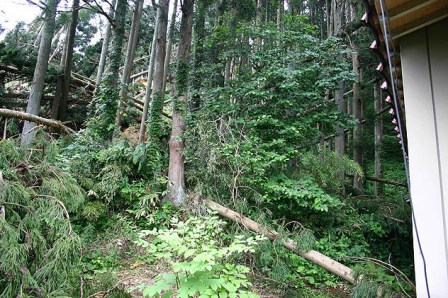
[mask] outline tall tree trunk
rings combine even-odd
[[[214,68],[211,83],[212,87],[224,87],[224,68],[223,64],[221,60],[220,54],[222,50],[222,45],[223,41],[215,37],[212,44],[211,49],[210,59]],[[222,17],[225,11],[225,0],[217,0],[215,6],[215,10],[214,27],[216,28],[222,24]]]
[[[61,90],[60,94],[55,94],[55,98],[52,109],[52,118],[61,120],[61,121],[65,120],[67,111],[67,107],[69,92],[71,77],[73,63],[74,41],[75,43],[76,30],[78,22],[79,4],[80,0],[73,0],[72,5],[72,16],[68,34],[67,33],[66,43],[64,47],[64,60],[64,73],[61,79]],[[59,102],[56,102],[56,98],[60,96]]]
[[[208,6],[204,0],[200,0],[196,2],[197,4],[197,10],[195,23],[194,28],[195,44],[194,56],[193,77],[192,84],[193,89],[191,109],[194,110],[198,110],[200,107],[200,95],[199,93],[202,86],[201,68],[202,68],[204,57],[204,49],[205,27],[205,20],[206,10]]]
[[[381,156],[381,152],[383,133],[383,120],[381,110],[382,112],[382,99],[380,86],[380,82],[378,81],[374,83],[374,91],[375,111],[376,117],[375,122],[374,145],[374,165],[375,163],[374,170],[375,178],[381,178],[382,174]],[[383,191],[383,187],[381,183],[375,182],[375,195],[382,197],[384,195]]]
[[[100,85],[102,80],[103,73],[106,65],[106,60],[108,51],[109,43],[112,31],[111,30],[111,24],[108,19],[105,33],[102,46],[98,68],[96,79],[96,85],[97,89]],[[114,18],[115,10],[117,0],[113,0],[112,3],[109,13],[109,14],[112,20]]]
[[[162,89],[162,97],[164,98],[169,70],[170,61],[171,57],[172,49],[174,34],[176,18],[177,6],[178,0],[174,0],[173,10],[172,12],[168,33],[168,37],[167,48],[165,57],[164,68],[163,86]]]
[[[33,78],[33,83],[28,101],[26,112],[37,116],[40,108],[41,99],[43,94],[44,82],[48,66],[48,61],[50,53],[51,41],[54,34],[56,9],[58,4],[58,0],[48,0],[45,9],[45,22],[42,36],[39,48],[39,51],[36,66]],[[21,143],[25,145],[31,144],[34,134],[33,129],[36,123],[25,121],[22,132]]]
[[[277,17],[277,21],[276,19],[277,24],[277,28],[281,31],[283,31],[283,27],[284,9],[284,0],[279,0],[278,2]]]
[[[339,81],[338,88],[335,92],[335,100],[337,107],[338,111],[342,113],[346,113],[347,109],[344,98],[344,85],[345,85],[343,81]],[[336,127],[335,145],[335,149],[340,155],[344,155],[345,153],[345,140],[344,129],[341,127]]]
[[[92,114],[87,124],[87,127],[104,140],[111,140],[113,136],[115,125],[114,127],[119,99],[119,75],[122,55],[122,51],[125,35],[125,20],[127,5],[127,0],[118,0],[113,24],[112,41],[108,57],[108,66],[102,84],[95,89],[94,97],[90,107]]]
[[[122,109],[124,108],[124,104],[127,100],[128,92],[128,86],[131,74],[133,64],[140,26],[140,19],[142,14],[143,8],[143,0],[137,0],[134,10],[131,28],[130,30],[126,56],[124,66],[123,73],[121,79],[121,86],[118,107],[117,115],[115,123],[115,127],[118,133],[120,128],[122,119]]]
[[[159,24],[157,32],[156,52],[154,72],[154,78],[152,102],[150,109],[150,117],[148,127],[148,137],[153,146],[158,145],[161,126],[161,116],[163,108],[163,96],[162,94],[165,56],[166,52],[166,41],[168,17],[169,0],[160,0],[159,5],[160,13],[158,22]]]
[[[154,26],[153,39],[151,46],[151,50],[149,63],[148,70],[148,75],[144,103],[139,133],[139,142],[140,144],[144,142],[145,138],[146,127],[146,123],[148,115],[149,105],[151,97],[152,91],[152,87],[154,68],[155,61],[156,55],[156,46],[159,26],[160,14],[160,9],[157,9],[156,18],[156,22]]]
[[[109,74],[106,82],[108,87],[114,88],[118,87],[119,77],[119,70],[121,63],[121,52],[123,47],[125,34],[125,21],[127,6],[127,0],[118,0],[116,9],[115,13],[114,24],[112,32],[112,37],[113,37],[110,51],[108,56],[109,60],[108,68],[107,70]]]
[[[354,81],[353,86],[353,96],[352,109],[354,117],[357,121],[353,131],[353,160],[361,166],[363,165],[363,161],[361,145],[362,137],[362,109],[361,86],[361,71],[359,61],[359,53],[357,47],[354,51],[352,59],[353,59],[353,70],[356,75],[355,83]],[[354,188],[361,190],[363,189],[363,184],[361,179],[358,174],[355,174],[354,179]]]
[[[60,70],[58,70],[57,75],[57,79],[54,99],[52,105],[51,114],[51,118],[56,119],[56,121],[59,117],[59,110],[61,102],[63,83],[66,64],[66,57],[69,35],[67,33],[65,42],[64,49],[62,53],[60,64]]]
[[[339,32],[341,28],[342,24],[341,15],[340,11],[341,9],[338,5],[338,0],[331,0],[331,25],[331,36],[336,36]],[[335,102],[337,106],[338,111],[342,113],[347,113],[347,108],[346,103],[344,97],[344,93],[345,85],[343,80],[338,83],[338,88],[335,92]],[[335,139],[335,151],[341,155],[345,155],[345,135],[344,128],[340,127],[336,127],[335,130],[336,134]],[[341,173],[341,192],[344,196],[346,192],[345,187],[345,177],[344,173]],[[343,59],[343,57],[340,58]]]
[[[362,129],[362,110],[363,106],[362,101],[361,92],[362,70],[360,65],[359,56],[359,51],[358,47],[354,44],[352,44],[352,63],[353,71],[355,74],[355,80],[353,84],[353,94],[352,109],[353,115],[357,122],[354,128],[353,135],[353,160],[356,162],[362,167],[363,163],[362,148],[361,149]],[[355,172],[353,186],[355,189],[362,190],[363,188],[363,183],[361,177]],[[349,20],[352,22],[354,21],[354,6],[350,6],[353,11],[349,14],[352,19]]]
[[[257,0],[256,18],[256,23],[257,25],[261,25],[263,21],[263,0]]]
[[[184,143],[183,136],[185,128],[185,118],[187,110],[188,86],[190,55],[192,32],[193,6],[193,0],[184,0],[181,5],[182,15],[180,33],[181,35],[179,44],[178,55],[177,80],[177,87],[178,97],[174,104],[172,128],[171,137],[169,143],[170,152],[169,167],[169,171],[168,176],[171,183],[169,185],[169,191],[167,198],[179,207],[184,201],[185,197],[185,191],[184,164],[183,155]]]

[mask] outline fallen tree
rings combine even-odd
[[[296,242],[287,238],[279,239],[284,247],[311,262],[342,278],[352,284],[354,284],[355,280],[353,276],[353,270],[342,264],[316,251],[312,250],[305,252],[298,250]],[[265,236],[271,240],[276,240],[279,238],[279,234],[262,226],[256,222],[246,217],[211,200],[204,200],[204,204],[213,210],[218,212],[218,214],[230,220],[242,225],[247,229]]]
[[[27,113],[23,112],[6,109],[0,109],[0,116],[19,119],[28,121],[47,126],[53,127],[67,134],[72,134],[76,133],[74,130],[64,125],[62,122],[41,117]]]

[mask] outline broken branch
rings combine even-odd
[[[67,134],[72,134],[76,133],[74,130],[66,126],[59,121],[45,118],[34,115],[28,113],[22,112],[6,109],[0,109],[0,116],[2,116],[10,118],[14,118],[28,121],[56,128],[63,132]]]

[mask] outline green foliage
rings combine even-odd
[[[139,181],[128,184],[120,190],[122,195],[125,200],[132,204],[126,211],[130,214],[134,215],[140,226],[144,228],[157,227],[161,228],[170,224],[170,220],[176,211],[175,207],[170,201],[161,204],[162,199],[166,195],[168,191],[166,187],[168,184],[168,179],[165,177],[158,177],[152,182],[147,182]]]
[[[6,34],[4,41],[0,42],[0,62],[6,64],[16,66],[20,70],[26,73],[32,74],[34,70],[37,60],[37,51],[34,46],[29,46],[31,41],[34,41],[37,34],[37,32],[33,32],[29,30],[24,22],[19,22],[12,31]]]
[[[311,176],[304,176],[299,179],[291,179],[281,174],[277,176],[271,176],[265,185],[265,201],[276,205],[279,211],[286,212],[301,207],[316,211],[322,211],[326,212],[332,208],[337,206],[341,203],[338,199],[329,195],[315,182]]]
[[[119,138],[110,143],[100,144],[88,132],[78,134],[77,139],[67,147],[60,161],[64,168],[72,174],[88,193],[89,199],[81,214],[86,219],[93,220],[98,223],[105,219],[110,210],[121,211],[127,211],[137,217],[151,218],[155,221],[156,214],[155,210],[159,210],[159,204],[166,190],[167,180],[154,174],[160,166],[158,158],[148,154],[148,148],[144,145],[135,145]],[[142,182],[146,180],[151,182]]]
[[[334,126],[350,127],[353,122],[345,116],[337,112],[336,107],[325,99],[325,89],[335,89],[339,81],[351,81],[351,75],[347,63],[338,57],[347,53],[338,39],[319,40],[313,36],[314,30],[303,17],[287,16],[283,30],[279,30],[275,24],[269,22],[259,25],[239,23],[233,33],[223,28],[214,33],[227,36],[221,55],[223,59],[247,59],[251,64],[234,71],[236,77],[228,81],[226,86],[209,88],[205,85],[202,90],[203,108],[190,119],[187,137],[186,161],[189,165],[187,179],[192,188],[206,196],[225,201],[230,197],[234,203],[238,199],[247,200],[252,203],[263,204],[280,217],[284,215],[291,219],[305,211],[327,212],[342,204],[334,192],[335,185],[342,179],[334,179],[334,174],[349,171],[362,171],[346,158],[335,158],[328,152],[322,152],[326,159],[321,164],[331,159],[330,172],[326,177],[320,169],[318,161],[312,153],[307,153],[307,145],[314,145],[323,131],[332,133]],[[204,72],[215,70],[206,66]],[[244,43],[251,39],[254,43]]]
[[[86,133],[90,134],[94,138],[98,140],[111,140],[112,138],[115,127],[115,119],[118,107],[119,91],[119,87],[113,86],[103,83],[95,92],[91,105],[89,108],[90,114],[86,124]],[[109,73],[105,75],[104,82],[110,81],[109,77],[113,76],[113,74]]]
[[[354,268],[355,272],[356,278],[360,280],[353,289],[352,297],[356,298],[359,297],[378,297],[378,293],[381,293],[381,297],[403,297],[400,293],[404,292],[407,294],[412,294],[416,287],[411,283],[407,277],[402,274],[402,272],[398,272],[395,267],[391,267],[391,270],[386,270],[387,263],[381,264],[381,261],[373,260],[375,262],[369,262],[369,261],[359,264]]]
[[[363,172],[360,166],[355,162],[347,157],[348,156],[338,154],[337,152],[319,148],[317,152],[307,152],[302,155],[300,161],[305,171],[309,173],[321,187],[330,192],[339,193],[342,186],[345,180],[341,178],[348,174],[357,174],[361,177],[363,177]]]
[[[71,277],[76,273],[81,247],[81,240],[73,230],[70,221],[69,212],[75,212],[80,209],[84,201],[84,192],[77,184],[73,177],[48,162],[54,159],[54,150],[49,146],[48,155],[37,153],[25,154],[25,149],[16,146],[14,141],[7,140],[0,142],[0,169],[4,174],[4,180],[0,197],[0,205],[5,206],[5,217],[0,219],[0,229],[2,233],[0,240],[0,283],[1,295],[5,297],[13,297],[22,292],[27,295],[50,296],[64,295],[71,292]]]
[[[235,235],[234,239],[225,244],[225,235],[223,231],[224,222],[213,216],[203,218],[191,217],[184,222],[173,219],[172,224],[173,228],[169,230],[158,230],[142,232],[138,244],[148,248],[149,257],[154,260],[161,259],[169,263],[174,273],[160,275],[153,286],[141,286],[144,296],[153,297],[168,297],[175,291],[178,297],[194,297],[198,294],[202,297],[259,297],[246,290],[251,284],[245,275],[251,270],[245,266],[232,263],[240,254],[255,252],[256,243],[263,239],[259,237],[246,237],[239,235]],[[156,235],[155,239],[150,243],[143,239],[149,234]]]

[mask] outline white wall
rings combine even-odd
[[[426,270],[430,296],[434,298],[448,298],[448,165],[448,18],[403,37],[400,43],[402,66],[410,167],[411,189],[415,219],[422,249],[426,262]],[[418,297],[428,297],[426,287],[422,257],[416,238],[416,230],[414,230],[414,252],[417,288]]]

